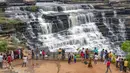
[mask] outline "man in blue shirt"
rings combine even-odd
[[[0,54],[0,67],[2,70],[2,66],[3,58],[2,54]]]
[[[94,54],[98,54],[98,50],[95,46],[94,50]]]

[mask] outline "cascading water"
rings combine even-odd
[[[116,14],[116,11],[113,12],[114,14],[112,18],[107,18],[105,17],[105,13],[104,12],[102,12],[103,23],[108,28],[109,31],[108,32],[110,33],[106,36],[111,37],[107,39],[110,39],[111,41],[110,42],[112,43],[113,48],[117,48],[115,49],[116,52],[121,53],[117,51],[121,51],[121,49],[119,48],[120,45],[119,45],[120,43],[126,40],[126,34],[125,34],[125,24],[124,24],[124,20],[122,20],[119,18],[119,19],[117,19],[117,14]],[[116,18],[117,21],[113,21]],[[118,23],[113,23],[113,22],[118,22]],[[112,40],[111,38],[113,38]],[[115,27],[113,28],[113,27]],[[111,34],[109,35],[109,34]],[[116,29],[116,30],[115,30]]]
[[[100,31],[96,24],[95,19],[96,18],[93,10],[95,10],[92,5],[78,4],[69,5],[71,4],[51,4],[53,5],[47,4],[39,5],[39,11],[35,13],[33,12],[29,12],[25,10],[21,12],[19,7],[10,7],[6,9],[6,12],[8,12],[17,10],[20,12],[17,12],[13,14],[10,15],[10,18],[18,18],[25,21],[24,19],[28,20],[27,23],[27,27],[25,32],[23,33],[25,38],[27,41],[27,45],[31,47],[33,49],[37,47],[42,49],[46,48],[53,52],[57,51],[58,48],[62,48],[66,50],[66,52],[77,52],[76,48],[87,48],[92,49],[95,47],[96,47],[100,50],[105,49],[114,50],[120,47],[119,46],[112,46],[118,41],[119,41],[119,38],[123,40],[120,40],[120,41],[124,41],[125,39],[125,27],[123,21],[120,19],[117,20],[119,21],[118,28],[119,26],[118,31],[120,33],[115,33],[113,28],[111,26],[112,23],[108,23],[111,22],[105,17],[105,13],[101,11],[104,25],[105,25],[105,27],[109,29],[108,32],[112,34],[108,37],[103,35]],[[114,17],[117,17],[119,15],[114,15]],[[116,11],[114,11],[114,14],[116,14]],[[114,41],[110,41],[113,40],[114,38]]]

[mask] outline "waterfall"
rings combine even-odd
[[[125,28],[126,30],[125,23],[124,25],[125,20],[119,19],[119,33],[120,31],[119,35],[122,37],[119,37],[123,40],[121,41],[125,41],[126,39],[126,33],[124,32],[126,32]]]
[[[90,4],[49,4],[43,3],[43,6],[42,4],[38,5],[39,7],[39,11],[35,13],[33,12],[29,12],[25,10],[23,12],[18,9],[20,8],[16,6],[14,7],[9,7],[5,10],[8,12],[8,11],[12,12],[16,10],[21,11],[10,15],[10,18],[16,18],[20,19],[24,21],[26,20],[27,24],[26,31],[22,33],[26,39],[27,41],[27,45],[34,49],[37,47],[42,49],[46,48],[52,52],[54,52],[58,50],[56,49],[62,48],[66,50],[66,52],[77,52],[76,48],[88,48],[92,50],[95,46],[96,47],[99,49],[100,52],[102,49],[112,50],[116,50],[120,51],[120,49],[119,44],[117,44],[119,41],[122,42],[127,39],[126,38],[125,29],[124,20],[116,17],[119,15],[115,14],[118,12],[114,11],[113,13],[114,15],[110,18],[106,16],[106,12],[98,10],[98,12],[101,12],[103,21],[103,25],[109,30],[104,32],[108,33],[108,35],[106,36],[104,36],[97,25],[96,26],[95,18],[97,18],[95,14],[93,12],[97,10]],[[116,21],[117,23],[114,22]]]

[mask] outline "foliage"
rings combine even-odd
[[[37,7],[39,6],[32,6],[24,8],[28,11],[35,12],[37,12],[39,8]]]
[[[0,52],[3,52],[7,50],[7,42],[3,40],[1,40],[0,43]]]
[[[128,53],[126,56],[126,58],[129,62],[129,69],[130,67],[130,41],[126,40],[128,41],[123,42],[121,46],[122,50]]]
[[[4,17],[0,17],[0,24],[15,24],[24,23],[20,20],[16,19],[11,19]]]
[[[121,46],[122,50],[126,52],[130,52],[130,41],[126,41],[124,42],[123,42]]]

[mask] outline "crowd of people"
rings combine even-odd
[[[98,62],[99,60],[105,64],[106,64],[106,73],[108,73],[108,71],[109,69],[111,73],[112,72],[110,66],[111,63],[114,62],[115,62],[117,70],[119,68],[120,71],[123,72],[127,72],[128,65],[128,61],[120,56],[121,55],[116,55],[110,51],[108,52],[107,50],[101,49],[103,50],[99,52],[98,50],[99,49],[95,47],[94,50],[91,50],[87,48],[88,49],[83,48],[80,50],[78,49],[79,52],[78,53],[70,52],[65,52],[65,50],[60,48],[59,50],[58,48],[57,55],[57,59],[59,60],[63,60],[68,59],[68,64],[74,63],[78,62],[76,61],[81,59],[82,62],[87,65],[92,68],[93,67],[92,62],[93,60],[94,62],[94,64],[98,64]],[[28,62],[28,60],[33,59],[40,60],[38,59],[42,59],[44,60],[47,56],[48,58],[48,54],[43,50],[36,49],[34,50],[28,50],[18,49],[14,51],[9,51],[3,54],[0,54],[0,68],[7,68],[11,69],[9,68],[13,69],[12,62],[13,60],[18,59],[23,59],[22,67],[26,67],[26,66]]]
[[[109,69],[111,73],[112,72],[110,66],[111,63],[115,63],[118,70],[118,67],[120,71],[123,72],[127,72],[128,66],[129,65],[127,59],[125,59],[119,55],[116,55],[110,51],[109,52],[106,50],[102,49],[102,50],[100,53],[96,47],[95,46],[94,50],[89,50],[88,48],[86,49],[82,48],[79,53],[71,53],[73,52],[69,53],[68,54],[68,64],[75,63],[76,63],[77,59],[77,56],[80,54],[81,61],[85,64],[88,64],[88,67],[94,67],[92,65],[92,61],[94,61],[94,64],[98,64],[98,61],[100,61],[104,63],[105,65],[106,63],[107,70],[106,68],[106,73],[108,73],[108,71]],[[63,56],[62,53],[62,49],[60,49],[58,50],[59,54],[60,57],[58,58],[64,57]]]

